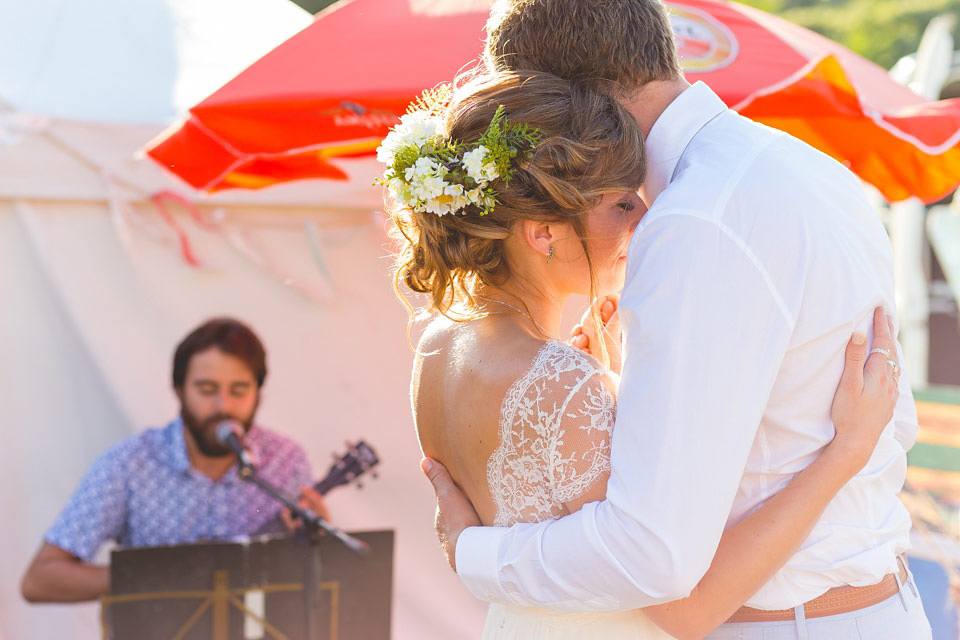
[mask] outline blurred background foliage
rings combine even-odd
[[[807,27],[846,46],[878,64],[889,69],[901,57],[916,51],[925,27],[932,18],[943,13],[960,14],[960,0],[739,0],[743,3],[775,14],[790,21]],[[960,26],[954,30],[954,41],[960,44]]]

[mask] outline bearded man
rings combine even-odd
[[[321,516],[328,517],[321,498],[307,486],[312,476],[304,449],[290,439],[253,424],[267,370],[265,349],[252,329],[231,318],[213,318],[193,330],[175,349],[172,377],[173,389],[180,402],[180,415],[163,428],[147,429],[114,445],[96,460],[44,538],[43,543],[20,583],[24,598],[32,602],[75,602],[93,600],[109,593],[109,567],[91,563],[99,548],[109,539],[124,547],[171,545],[235,538],[255,533],[274,519],[279,509],[272,498],[239,476],[235,454],[216,439],[216,426],[227,419],[243,425],[245,444],[261,478],[292,494],[299,492]]]

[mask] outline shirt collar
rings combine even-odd
[[[722,100],[702,81],[698,81],[684,91],[672,101],[656,120],[646,140],[647,172],[644,184],[644,189],[650,205],[672,180],[679,160],[694,135],[708,122],[727,109]]]
[[[190,469],[190,465],[186,447],[183,422],[181,417],[177,416],[166,428],[165,447],[165,456],[169,462],[170,467],[176,472],[185,473]]]

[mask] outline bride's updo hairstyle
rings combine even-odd
[[[517,221],[567,222],[577,232],[590,265],[592,290],[597,280],[586,242],[586,214],[608,192],[639,189],[645,173],[643,140],[634,119],[613,99],[566,80],[544,73],[519,71],[477,76],[454,88],[449,105],[441,112],[441,136],[472,149],[486,132],[500,107],[510,125],[526,125],[538,133],[538,141],[511,160],[508,181],[501,176],[489,182],[497,202],[487,213],[474,204],[444,215],[413,209],[408,203],[393,201],[387,205],[401,238],[394,283],[400,296],[400,284],[429,297],[428,309],[459,321],[483,315],[483,309],[474,296],[482,285],[500,286],[514,276],[503,245]]]

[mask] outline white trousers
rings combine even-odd
[[[796,619],[789,621],[734,623],[725,624],[706,636],[703,640],[930,640],[933,634],[926,617],[911,573],[906,583],[901,585],[899,593],[878,604],[848,613],[805,620],[802,606],[796,609]]]

